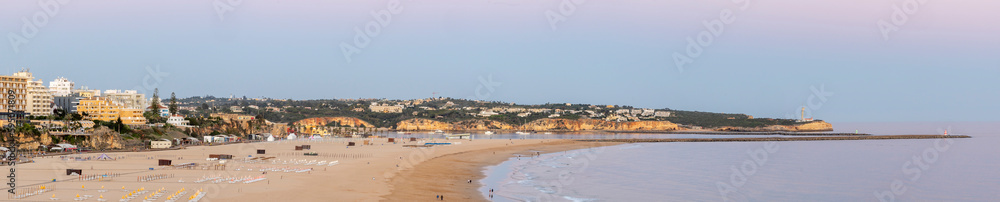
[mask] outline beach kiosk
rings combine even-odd
[[[391,143],[395,143],[395,138],[388,138],[388,142]]]
[[[73,175],[75,173],[77,175],[82,175],[82,169],[66,169],[66,175]]]
[[[256,149],[256,154],[264,154],[267,152],[263,149],[258,149],[257,151]]]
[[[168,166],[172,165],[172,160],[166,159],[159,159],[158,162],[158,166]]]
[[[348,145],[346,146],[355,146],[355,142],[348,142]]]

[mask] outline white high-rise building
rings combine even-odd
[[[71,94],[74,87],[74,83],[63,77],[60,77],[50,82],[49,87],[49,91],[51,92],[53,96],[59,96],[57,97],[67,96]]]
[[[27,80],[27,91],[25,112],[33,116],[46,116],[52,114],[53,106],[53,97],[50,91],[43,84],[42,80],[34,80],[33,74],[26,70],[21,70],[12,76],[26,78]]]

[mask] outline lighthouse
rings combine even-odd
[[[805,122],[805,107],[802,107],[801,109],[801,113],[800,120],[801,122]]]

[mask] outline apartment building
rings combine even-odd
[[[44,86],[42,80],[34,80],[33,74],[26,70],[21,70],[12,76],[26,78],[26,89],[27,91],[25,112],[33,116],[46,116],[52,114],[53,97],[49,89]]]
[[[59,77],[49,83],[49,90],[54,97],[63,97],[68,96],[73,93],[72,91],[75,84],[67,79],[63,77]]]
[[[105,90],[102,96],[109,99],[115,103],[123,105],[126,108],[139,109],[143,109],[148,106],[144,94],[140,94],[135,90]]]
[[[137,124],[145,124],[146,120],[143,116],[143,110],[140,108],[131,108],[127,107],[123,104],[114,103],[110,98],[102,97],[90,97],[88,98],[82,99],[77,107],[77,111],[84,115],[84,119],[91,120],[114,121],[120,118],[124,124],[134,125]]]

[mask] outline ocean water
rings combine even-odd
[[[856,129],[882,135],[905,134],[943,134],[946,129],[953,135],[972,135],[971,139],[889,140],[781,142],[703,142],[681,143],[643,143],[594,148],[547,154],[532,158],[514,158],[485,170],[487,177],[481,181],[483,194],[488,197],[493,188],[493,201],[999,201],[1000,195],[1000,123],[835,123],[839,132],[852,132]]]

